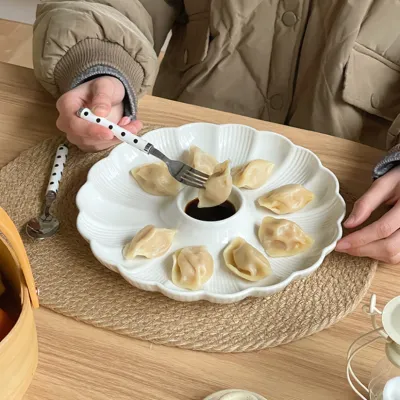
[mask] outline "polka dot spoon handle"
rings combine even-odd
[[[57,193],[62,176],[64,167],[67,159],[68,152],[68,148],[64,143],[58,146],[51,173],[46,193],[52,192]]]
[[[58,231],[60,224],[59,220],[55,216],[51,214],[50,209],[57,196],[57,194],[63,171],[66,161],[68,153],[68,148],[66,144],[62,144],[58,146],[52,168],[49,181],[47,188],[44,208],[42,214],[29,220],[26,225],[26,232],[32,239],[44,239],[53,236]]]
[[[102,126],[111,130],[116,138],[148,154],[151,147],[153,147],[150,143],[126,130],[116,124],[109,121],[105,118],[96,116],[87,108],[82,108],[78,111],[77,115],[81,118],[88,121]]]

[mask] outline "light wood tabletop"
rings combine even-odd
[[[347,383],[345,371],[347,349],[355,338],[371,329],[368,317],[358,310],[331,328],[305,339],[283,346],[255,353],[231,354],[209,354],[159,346],[125,337],[78,322],[42,308],[35,312],[40,350],[38,370],[25,398],[29,400],[76,400],[80,399],[119,400],[137,399],[146,400],[199,400],[216,391],[228,388],[241,388],[260,393],[270,400],[288,400],[355,399]],[[148,96],[140,101],[140,118],[147,124],[174,126],[196,121],[245,124],[261,130],[271,130],[286,136],[296,143],[312,150],[320,157],[323,163],[337,175],[343,188],[354,196],[359,196],[370,185],[372,168],[383,152],[362,145],[320,134],[193,106],[168,101]],[[12,160],[20,153],[44,139],[58,134],[54,124],[57,116],[53,99],[36,83],[32,70],[0,63],[0,167]],[[370,292],[377,293],[380,308],[399,293],[400,268],[393,266],[380,266]],[[381,345],[377,344],[354,364],[363,380],[368,380],[370,369],[384,353]]]

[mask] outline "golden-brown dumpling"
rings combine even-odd
[[[147,225],[136,234],[130,243],[127,244],[124,248],[123,254],[125,258],[129,260],[133,259],[137,256],[142,256],[148,258],[155,258],[161,256],[167,252],[171,246],[174,237],[177,231],[175,230],[161,228],[157,228],[152,225]]]
[[[212,276],[214,269],[214,262],[212,256],[207,250],[205,246],[194,246],[192,247],[186,247],[175,252],[173,256],[172,281],[176,286],[186,289],[195,290],[199,290]]]
[[[240,237],[236,237],[225,249],[223,255],[226,266],[235,274],[249,281],[257,281],[269,276],[272,272],[269,262],[264,255]]]
[[[251,161],[244,165],[236,167],[232,169],[233,183],[236,186],[240,188],[253,189],[261,188],[260,187],[265,184],[272,172],[274,164],[268,161],[260,159],[256,159]]]
[[[268,209],[277,214],[286,214],[296,212],[304,207],[313,200],[314,194],[310,191],[306,189],[301,185],[297,184],[289,184],[274,190],[259,198],[258,201],[259,205]]]
[[[192,145],[189,150],[188,161],[187,161],[189,165],[198,170],[209,175],[213,174],[214,169],[218,162],[212,155],[206,153],[196,146]]]
[[[214,168],[214,172],[206,182],[205,185],[205,189],[200,189],[198,197],[199,201],[198,207],[201,208],[212,207],[217,206],[225,202],[228,198],[232,190],[232,178],[230,172],[229,161],[225,161]]]
[[[157,196],[176,196],[181,188],[181,184],[171,176],[165,163],[161,162],[162,163],[154,163],[141,165],[131,170],[131,174],[142,189],[148,193]]]
[[[258,233],[259,239],[267,254],[272,257],[283,257],[296,255],[309,249],[314,241],[311,237],[306,234],[296,223],[285,219],[278,219],[271,217],[265,217],[262,222]]]

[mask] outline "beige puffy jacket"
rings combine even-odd
[[[127,88],[133,108],[136,95],[141,95],[154,85],[154,95],[325,133],[353,140],[359,140],[381,148],[397,144],[400,129],[400,0],[104,0],[70,1],[53,0],[39,6],[34,31],[34,64],[36,76],[48,91],[57,96],[90,77],[103,73],[110,73],[120,78]],[[172,37],[159,72],[157,56],[168,33],[172,28]]]

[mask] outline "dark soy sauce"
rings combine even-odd
[[[226,219],[230,217],[236,213],[235,206],[228,200],[218,206],[207,208],[198,208],[199,199],[197,198],[188,203],[185,209],[185,213],[195,219],[205,221],[218,221]]]

